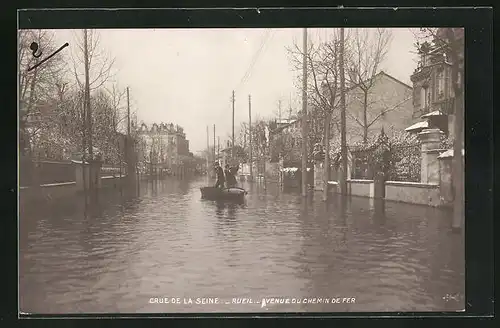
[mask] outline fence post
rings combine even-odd
[[[92,173],[92,177],[96,186],[98,189],[102,188],[101,170],[102,166],[102,161],[99,159],[94,160],[90,161],[90,165],[93,167],[91,169]]]
[[[446,152],[438,156],[440,171],[440,195],[441,205],[451,205],[453,201],[452,176],[452,157],[451,152]]]
[[[323,191],[325,186],[324,185],[324,171],[323,162],[319,161],[315,161],[314,164],[314,173],[313,171],[314,177],[314,190],[317,191]]]
[[[374,198],[377,199],[384,199],[385,197],[385,176],[384,172],[380,171],[377,171],[374,178]]]
[[[440,148],[440,138],[443,132],[438,129],[424,129],[421,133],[417,134],[421,141],[421,183],[428,183],[439,184],[440,178],[440,173],[438,156],[442,150]]]
[[[83,191],[84,189],[84,185],[85,183],[88,187],[89,175],[88,165],[87,165],[83,162],[72,160],[75,170],[75,178],[76,186],[78,191]],[[85,174],[84,174],[83,170],[86,170]],[[84,181],[84,176],[86,181]]]

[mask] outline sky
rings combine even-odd
[[[116,60],[113,65],[114,79],[121,88],[129,86],[132,111],[137,113],[139,123],[143,121],[147,124],[164,122],[178,124],[183,127],[193,153],[207,148],[206,129],[209,125],[211,146],[213,142],[213,123],[222,144],[230,138],[232,122],[231,94],[235,89],[235,135],[241,122],[248,122],[249,95],[251,95],[252,121],[257,117],[270,117],[278,113],[278,101],[282,101],[282,113],[288,112],[290,98],[294,108],[300,107],[300,92],[295,86],[297,72],[292,68],[286,48],[302,42],[302,29],[137,29],[133,30],[119,29],[97,30],[100,37],[100,49]],[[416,66],[414,47],[415,37],[408,28],[394,28],[389,51],[380,69],[410,85],[409,78]],[[75,40],[78,30],[54,30],[55,41],[62,44],[66,42],[76,47]],[[308,29],[309,39],[327,38],[331,29]]]

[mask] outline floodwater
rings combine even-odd
[[[218,204],[200,199],[199,187],[206,185],[206,180],[192,181],[165,180],[154,183],[143,183],[138,190],[102,193],[100,205],[85,212],[82,200],[75,197],[55,205],[24,210],[20,218],[20,311],[27,313],[129,313],[214,312],[279,312],[460,311],[464,309],[464,248],[460,235],[450,233],[450,216],[434,208],[397,203],[376,203],[370,199],[353,197],[345,201],[334,197],[329,204],[322,203],[319,193],[313,198],[303,199],[299,193],[287,193],[270,184],[242,185],[250,191],[244,205]]]

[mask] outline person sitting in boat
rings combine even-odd
[[[225,179],[224,177],[224,173],[222,168],[217,161],[214,165],[216,176],[216,182],[215,187],[218,188],[223,188],[224,186]]]
[[[237,182],[235,177],[233,168],[229,168],[231,167],[227,164],[226,164],[225,168],[226,184],[228,188],[236,186]]]

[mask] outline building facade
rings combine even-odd
[[[415,70],[411,76],[411,80],[413,84],[413,114],[414,124],[407,128],[406,131],[418,133],[427,128],[437,128],[453,139],[454,116],[453,111],[454,94],[452,82],[452,65],[451,60],[446,54],[445,47],[434,41],[433,43],[425,42],[419,50],[420,54],[419,61]],[[442,33],[444,29],[438,29],[436,38],[443,37]],[[463,34],[457,34],[461,41],[463,41]],[[459,58],[463,59],[463,49],[459,54]]]
[[[138,133],[141,145],[139,148],[139,157],[143,162],[161,164],[165,167],[175,171],[178,166],[182,165],[191,154],[189,151],[189,140],[186,139],[186,135],[181,127],[172,123],[168,124],[162,123],[158,124],[154,123],[149,128],[144,122],[139,126]]]
[[[354,151],[356,144],[363,143],[365,139],[370,140],[379,136],[382,129],[389,136],[394,132],[404,130],[413,120],[414,110],[412,102],[413,96],[412,87],[382,71],[374,76],[372,80],[356,84],[346,90],[346,133],[348,148]],[[284,167],[300,167],[302,158],[301,147],[301,119],[278,125],[271,133],[270,157],[272,162],[281,159]],[[340,117],[338,108],[332,115],[333,128],[330,133],[331,137],[330,149],[335,150],[340,144]],[[356,168],[351,167],[355,161],[352,160],[353,153],[349,153],[349,176],[351,171],[356,171]],[[311,118],[309,124],[317,123],[323,126],[324,122],[317,122]],[[308,149],[309,154],[314,147],[311,140]],[[367,92],[363,92],[363,86],[370,85]],[[321,143],[325,142],[322,134],[321,139],[315,141]],[[312,109],[308,109],[308,114],[313,113]]]
[[[363,142],[365,133],[369,139],[379,135],[382,128],[388,136],[394,131],[404,130],[413,121],[414,109],[412,102],[413,95],[412,87],[382,71],[374,76],[370,89],[365,93],[359,85],[355,85],[346,90],[346,134],[348,146]],[[301,146],[301,119],[278,125],[271,133],[272,139],[271,157],[286,157],[287,153],[297,153]],[[340,112],[336,110],[332,118],[334,127],[331,133],[331,145],[340,144]],[[289,159],[300,160],[300,154],[296,154]],[[364,100],[365,94],[367,107],[365,112]],[[370,83],[365,80],[365,84]]]
[[[373,138],[379,135],[382,128],[387,135],[391,135],[392,131],[400,131],[406,128],[413,120],[412,87],[386,73],[387,72],[381,71],[368,81],[364,81],[349,88],[346,92],[346,136],[348,145],[352,145],[358,143],[362,143],[366,134],[367,139]],[[336,142],[340,140],[340,124],[336,124],[332,136]],[[338,111],[334,115],[334,121],[340,122]],[[372,85],[368,88],[368,92],[363,91],[363,85]]]
[[[300,119],[294,119],[280,124],[278,123],[276,128],[269,133],[269,150],[270,162],[277,162],[282,160],[285,167],[297,167],[301,165],[302,125]]]

